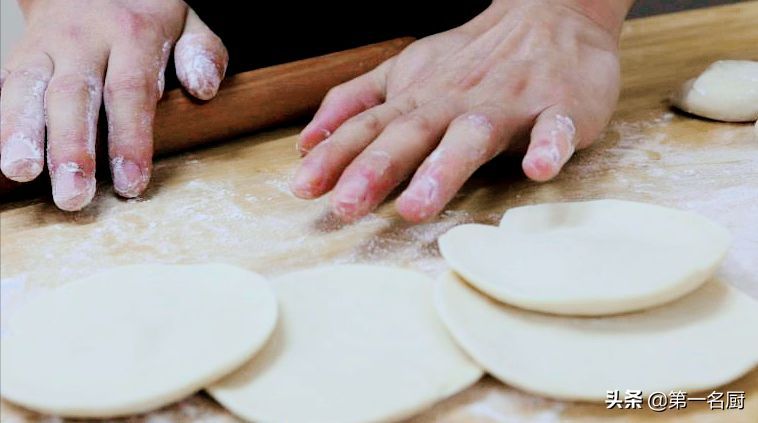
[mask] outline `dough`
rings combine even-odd
[[[476,291],[451,272],[443,275],[436,288],[435,299],[440,316],[460,345],[493,376],[504,382],[533,393],[565,400],[604,401],[608,390],[642,389],[645,396],[656,391],[668,393],[673,390],[681,390],[691,393],[709,390],[741,377],[758,364],[758,331],[754,330],[758,317],[758,304],[752,299],[725,284],[713,281],[681,299],[662,307],[632,314],[597,318],[554,316],[532,312],[495,302]]]
[[[672,101],[675,106],[687,112],[712,119],[730,122],[754,121],[758,119],[758,61],[736,60],[721,60],[710,65],[699,77],[687,81],[672,97]]]
[[[4,398],[36,411],[68,417],[111,417],[143,412],[166,405],[182,398],[236,369],[262,347],[275,326],[277,309],[275,297],[267,282],[256,274],[227,265],[213,264],[184,266],[148,265],[118,267],[82,280],[63,285],[32,300],[15,314],[9,325],[9,335],[2,340],[1,371],[1,391]]]
[[[482,372],[454,343],[440,321],[433,306],[433,281],[424,275],[407,270],[365,265],[347,265],[308,270],[283,276],[272,282],[281,306],[280,322],[268,346],[243,369],[208,388],[209,393],[229,410],[246,420],[268,422],[323,422],[327,423],[393,421],[407,417],[467,387],[479,379]]]
[[[574,203],[554,203],[510,209],[504,216],[500,228],[472,224],[455,227],[438,239],[441,252],[451,268],[473,285],[495,299],[527,309],[549,313],[575,315],[599,315],[629,312],[666,303],[694,290],[710,277],[726,253],[729,243],[729,235],[725,229],[696,214],[642,203],[614,200],[599,200]]]

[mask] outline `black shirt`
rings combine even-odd
[[[418,38],[451,29],[468,21],[481,12],[490,4],[490,0],[461,0],[450,2],[407,0],[403,1],[395,0],[340,2],[328,1],[292,2],[284,0],[274,2],[270,1],[228,2],[201,0],[187,1],[208,26],[223,40],[230,54],[229,74],[315,56],[403,36],[413,36]]]

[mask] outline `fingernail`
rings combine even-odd
[[[334,211],[341,216],[349,218],[357,214],[360,208],[366,200],[367,190],[369,186],[369,180],[364,176],[360,175],[356,175],[343,184],[333,198]]]
[[[290,185],[291,192],[300,198],[311,199],[318,195],[318,190],[321,183],[320,172],[318,164],[306,159],[296,173]]]
[[[115,157],[111,162],[112,177],[115,191],[123,197],[132,198],[139,196],[147,185],[148,177],[137,164],[122,157]]]
[[[78,164],[70,162],[58,165],[52,177],[53,187],[53,197],[56,204],[60,209],[68,211],[77,211],[88,205],[94,196],[96,187],[94,176],[86,176],[84,172]]]
[[[0,168],[5,175],[10,179],[20,182],[27,182],[33,180],[42,172],[43,166],[43,156],[41,148],[29,137],[25,136],[21,133],[14,133],[5,144],[0,159]]]

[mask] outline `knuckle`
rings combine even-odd
[[[479,112],[472,112],[464,115],[459,118],[459,122],[474,130],[487,141],[490,141],[494,136],[495,123],[491,117],[486,114]]]
[[[345,94],[346,90],[345,84],[340,84],[329,89],[327,93],[324,98],[326,102],[331,102],[337,100]]]
[[[410,131],[414,133],[427,135],[436,132],[436,129],[430,119],[426,115],[419,113],[409,113],[401,116],[395,119],[390,125],[393,130],[404,131]]]
[[[529,85],[530,80],[530,76],[524,75],[518,75],[508,81],[505,88],[508,96],[516,98],[520,97],[526,92]]]
[[[4,73],[6,81],[11,78],[15,79],[17,78],[27,80],[42,81],[46,82],[50,80],[51,76],[52,61],[50,59],[46,54],[41,54],[28,60],[24,60],[24,63],[17,67],[11,70],[6,68]]]
[[[391,155],[384,151],[375,150],[368,152],[360,157],[356,162],[356,172],[373,179],[386,177],[388,176],[397,174],[396,164]]]
[[[29,80],[44,80],[49,79],[49,75],[47,71],[41,67],[35,66],[25,67],[19,68],[9,73],[8,78],[21,78]]]
[[[472,144],[471,153],[473,157],[476,161],[486,160],[498,154],[501,149],[502,140],[498,138],[495,128],[495,123],[492,117],[487,114],[479,112],[473,112],[460,116],[458,123],[468,128],[477,135],[471,139]]]
[[[76,23],[69,25],[65,25],[60,32],[61,36],[71,41],[76,42],[80,42],[85,35],[86,37],[86,30],[81,24]]]
[[[392,103],[388,103],[389,106],[392,107],[396,114],[402,115],[418,108],[419,105],[415,97],[414,98],[411,94],[399,99]]]
[[[379,117],[376,112],[372,111],[368,111],[358,115],[355,119],[354,124],[363,130],[370,133],[378,133],[383,129],[383,125],[382,121]]]
[[[114,76],[106,80],[106,82],[104,90],[107,97],[111,98],[115,96],[128,96],[133,97],[137,95],[145,95],[156,89],[155,82],[146,75],[141,73],[135,73],[133,74],[125,74]]]
[[[52,156],[71,155],[75,155],[84,154],[87,150],[87,128],[82,127],[60,130],[56,130],[50,131],[50,141],[48,146],[49,152]]]
[[[71,74],[67,75],[55,76],[50,82],[47,88],[47,96],[60,94],[81,97],[89,97],[95,87],[93,81],[79,75]]]
[[[116,18],[116,22],[118,23],[118,30],[125,36],[132,39],[141,39],[154,33],[157,27],[157,26],[153,18],[148,15],[124,8],[123,8],[118,11]]]

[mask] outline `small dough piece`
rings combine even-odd
[[[275,327],[277,312],[276,299],[267,281],[257,274],[227,265],[209,264],[180,266],[162,265],[141,265],[118,267],[59,287],[32,300],[14,315],[9,325],[9,335],[2,340],[0,391],[5,399],[39,412],[77,418],[124,416],[156,409],[189,395],[239,367],[263,346]]]
[[[758,120],[758,61],[736,60],[722,60],[711,64],[699,77],[686,81],[678,92],[672,96],[672,101],[675,106],[687,112],[711,119],[730,122],[742,122]]]
[[[241,370],[208,388],[209,393],[229,410],[246,420],[269,422],[357,422],[396,421],[412,415],[469,386],[481,377],[482,371],[456,346],[439,319],[433,305],[433,281],[424,275],[411,271],[379,266],[347,265],[306,270],[283,276],[272,282],[279,299],[281,310],[280,322],[268,346]]]
[[[730,240],[728,231],[697,214],[641,203],[616,200],[598,200],[572,203],[551,203],[510,209],[504,216],[500,228],[473,224],[454,227],[439,239],[440,251],[451,268],[473,285],[495,299],[530,310],[567,315],[604,315],[634,311],[666,303],[692,291],[709,279],[727,251]]]
[[[493,301],[469,286],[453,273],[449,271],[441,277],[436,288],[435,299],[440,316],[462,348],[491,374],[499,380],[529,392],[558,399],[603,402],[608,390],[642,389],[644,396],[656,391],[667,393],[680,390],[691,393],[712,389],[741,377],[758,364],[758,331],[754,330],[758,317],[758,303],[730,286],[716,281],[709,282],[693,293],[666,306],[631,314],[596,318],[553,316],[524,310]]]

